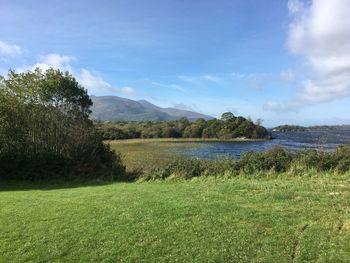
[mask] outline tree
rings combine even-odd
[[[229,121],[234,119],[235,117],[233,113],[229,112],[226,112],[222,114],[221,119],[223,121]]]
[[[181,135],[175,128],[171,127],[166,127],[164,128],[163,128],[161,137],[164,138],[177,138],[181,137]]]
[[[256,125],[258,126],[262,126],[262,124],[264,120],[262,118],[258,118],[256,121]]]
[[[201,138],[204,127],[196,123],[193,124],[189,126],[184,130],[183,137],[188,138]]]
[[[83,170],[97,170],[101,168],[112,168],[121,165],[114,154],[102,141],[89,118],[92,102],[84,88],[68,72],[64,73],[59,70],[50,69],[44,72],[37,68],[34,72],[17,73],[10,70],[6,78],[0,77],[0,164],[0,178],[6,164],[3,160],[9,160],[9,166],[5,169],[7,174],[14,173],[20,169],[16,163],[20,160],[30,168],[35,167],[37,174],[51,172],[43,170],[53,168],[45,166],[49,163],[53,164],[65,160],[64,164],[71,165],[71,172],[79,173]]]

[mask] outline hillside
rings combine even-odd
[[[190,111],[173,108],[162,108],[155,105],[145,100],[137,101],[119,97],[115,96],[103,96],[99,97],[95,96],[91,96],[94,104],[92,108],[92,118],[97,120],[114,121],[142,121],[146,120],[155,121],[166,121],[180,119],[181,117],[185,117],[192,121],[197,119],[202,118],[206,120],[212,119],[212,117],[210,116]]]

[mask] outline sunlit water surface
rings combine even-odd
[[[273,139],[268,141],[244,142],[197,142],[201,147],[187,147],[184,149],[178,149],[181,153],[188,157],[207,158],[213,159],[221,156],[225,156],[239,157],[243,152],[252,151],[264,151],[276,146],[282,146],[290,150],[316,149],[333,150],[339,145],[344,144],[350,144],[350,130],[318,131],[296,132],[273,132]]]

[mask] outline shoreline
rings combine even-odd
[[[269,139],[258,139],[240,138],[228,139],[208,138],[147,138],[145,139],[139,138],[135,139],[129,139],[111,140],[107,140],[104,142],[111,143],[135,143],[156,142],[262,142],[266,141],[273,140],[273,138]]]

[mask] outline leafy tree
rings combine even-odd
[[[165,127],[162,131],[162,137],[165,138],[177,138],[181,137],[181,135],[175,128],[171,127]]]
[[[226,112],[222,114],[221,119],[223,121],[229,121],[234,119],[235,117],[233,113],[229,112]]]
[[[68,72],[64,73],[59,70],[50,69],[44,72],[37,68],[34,72],[17,73],[10,70],[6,78],[1,77],[0,84],[0,177],[25,176],[26,172],[23,168],[19,174],[19,160],[22,167],[27,167],[29,171],[35,166],[33,177],[43,176],[53,171],[52,167],[59,163],[70,167],[69,172],[81,175],[88,171],[96,172],[104,170],[108,175],[116,167],[122,168],[120,160],[102,141],[89,118],[92,102],[84,88]]]
[[[200,138],[202,137],[202,133],[204,128],[203,126],[197,124],[193,124],[193,125],[186,127],[185,131],[184,129],[183,137],[190,138]]]

